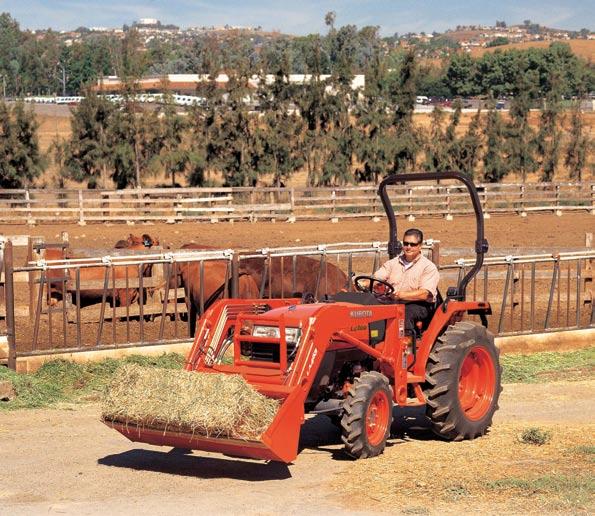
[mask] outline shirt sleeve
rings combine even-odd
[[[427,290],[431,295],[434,300],[437,294],[437,289],[439,281],[439,272],[437,268],[434,263],[430,262],[426,266],[423,271],[420,280],[420,288]]]
[[[386,262],[372,275],[376,278],[384,281],[388,281],[389,278],[391,273],[391,265],[390,260]]]

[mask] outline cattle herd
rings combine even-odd
[[[240,255],[237,296],[241,298],[257,298],[262,296],[272,298],[308,296],[312,294],[319,297],[340,291],[347,286],[347,276],[338,266],[307,256],[298,256],[291,258],[272,257],[269,261],[264,257],[244,257]],[[48,269],[47,276],[50,304],[55,304],[66,297],[66,302],[84,307],[98,303],[107,302],[115,306],[127,306],[144,301],[140,288],[131,285],[141,276],[148,277],[152,275],[152,263],[144,263],[140,265],[114,265],[108,278],[105,266],[62,269]],[[186,261],[174,269],[175,273],[169,276],[168,288],[183,288],[190,322],[190,332],[194,333],[197,316],[229,291],[229,269],[227,260]],[[159,246],[159,240],[146,234],[140,237],[130,234],[127,239],[116,242],[114,249],[129,251],[142,251]],[[83,259],[87,257],[83,253],[64,249],[46,249],[45,260]],[[194,243],[181,245],[180,251],[209,251],[215,248]],[[125,280],[125,288],[100,288],[102,282],[107,281],[108,287],[116,280]],[[94,281],[99,288],[82,288],[82,283]]]

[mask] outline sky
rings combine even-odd
[[[80,26],[114,28],[129,25],[140,18],[156,18],[165,24],[174,24],[181,27],[221,25],[260,26],[265,30],[279,30],[285,33],[300,35],[325,32],[324,15],[331,10],[336,13],[336,27],[353,23],[361,28],[366,25],[379,26],[382,36],[410,32],[442,32],[457,25],[494,25],[497,19],[510,25],[521,24],[527,19],[545,26],[570,30],[595,29],[595,0],[421,0],[219,0],[215,1],[195,0],[106,0],[93,2],[82,0],[0,0],[0,12],[7,12],[18,21],[22,29],[51,28],[57,30],[75,29]]]

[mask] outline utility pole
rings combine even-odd
[[[62,86],[62,96],[65,97],[66,95],[66,73],[64,64],[60,62],[58,62],[58,66],[59,66],[62,72],[62,80],[61,78]]]

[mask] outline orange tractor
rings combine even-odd
[[[132,440],[151,444],[219,452],[230,455],[286,462],[291,462],[297,455],[300,429],[307,413],[328,415],[341,429],[346,452],[354,458],[372,457],[381,454],[389,437],[394,407],[424,406],[434,433],[447,440],[473,439],[484,434],[491,424],[501,389],[499,358],[493,336],[486,328],[491,309],[488,302],[466,301],[466,287],[481,267],[489,245],[484,238],[483,217],[476,189],[467,177],[457,173],[392,175],[381,183],[378,191],[388,216],[390,234],[388,250],[391,258],[400,252],[395,216],[387,191],[389,185],[410,181],[445,179],[457,179],[465,185],[471,197],[477,221],[476,262],[469,272],[437,302],[432,316],[410,336],[404,330],[404,304],[386,304],[391,286],[371,277],[355,277],[356,292],[342,292],[323,302],[314,302],[306,296],[301,299],[224,299],[213,305],[200,319],[194,343],[187,360],[186,370],[206,373],[215,372],[241,376],[258,391],[281,402],[275,418],[259,440],[251,441],[188,434],[110,422],[108,424]],[[234,356],[232,364],[223,364],[223,357],[231,347]],[[481,324],[462,320],[466,314],[479,316]]]

